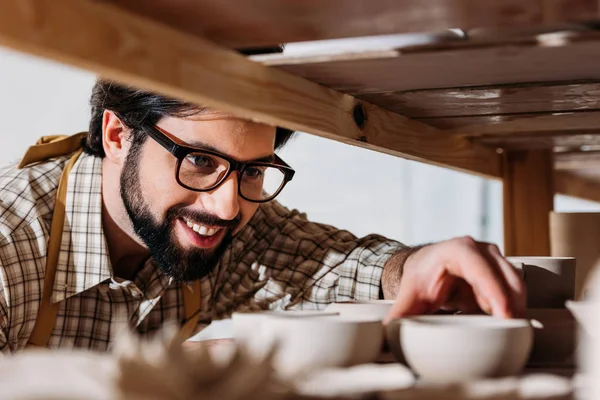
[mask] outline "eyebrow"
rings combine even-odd
[[[207,150],[226,155],[227,157],[232,158],[239,162],[249,163],[254,162],[264,162],[271,163],[275,161],[275,156],[273,154],[266,156],[253,159],[245,160],[239,160],[229,155],[222,152],[214,146],[201,142],[202,141],[184,142],[182,140],[181,144],[185,146],[194,148],[200,150]]]

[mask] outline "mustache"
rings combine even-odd
[[[239,214],[233,219],[229,220],[225,220],[211,214],[187,209],[178,209],[174,210],[170,210],[168,218],[183,218],[195,221],[200,223],[204,225],[226,228],[233,230],[238,226],[241,220],[241,215]]]

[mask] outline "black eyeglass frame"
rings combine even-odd
[[[238,161],[224,154],[211,150],[194,147],[178,143],[174,140],[175,136],[161,128],[154,125],[145,125],[145,130],[151,138],[159,144],[175,157],[178,161],[175,171],[175,178],[178,184],[186,189],[197,192],[206,192],[214,190],[220,186],[229,176],[234,171],[239,171],[238,188],[238,194],[246,200],[255,203],[265,203],[273,200],[293,178],[296,171],[277,155],[273,154],[274,162],[253,161],[245,162]],[[179,178],[181,165],[184,159],[191,153],[205,153],[205,154],[219,157],[227,161],[229,165],[228,169],[221,179],[209,188],[201,189],[191,187],[183,183]],[[263,166],[277,168],[284,174],[284,178],[283,182],[275,193],[266,199],[258,200],[250,199],[243,195],[241,188],[241,178],[245,170],[249,166]]]

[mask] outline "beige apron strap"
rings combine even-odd
[[[186,321],[181,329],[180,334],[181,341],[184,341],[188,339],[193,335],[194,331],[198,324],[201,315],[200,311],[202,303],[201,296],[201,287],[200,280],[196,280],[191,288],[186,285],[182,285],[185,316],[186,316]]]
[[[88,133],[82,132],[71,136],[62,136],[58,135],[52,136],[45,136],[39,139],[36,143],[36,145],[30,146],[25,153],[18,167],[19,168],[23,168],[28,165],[36,162],[63,155],[71,154],[80,149],[82,140]]]
[[[52,303],[51,299],[55,280],[55,274],[59,256],[66,209],[66,202],[68,182],[68,176],[73,166],[82,152],[80,148],[68,161],[62,173],[57,190],[56,201],[54,209],[48,246],[45,274],[42,298],[37,318],[32,332],[27,345],[46,347],[55,324],[59,303]]]

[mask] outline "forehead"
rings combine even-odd
[[[169,132],[185,143],[195,147],[209,146],[223,153],[240,160],[258,158],[273,154],[275,141],[276,127],[241,119],[230,114],[212,110],[205,110],[197,114],[183,118],[167,117],[163,118],[157,125]]]

